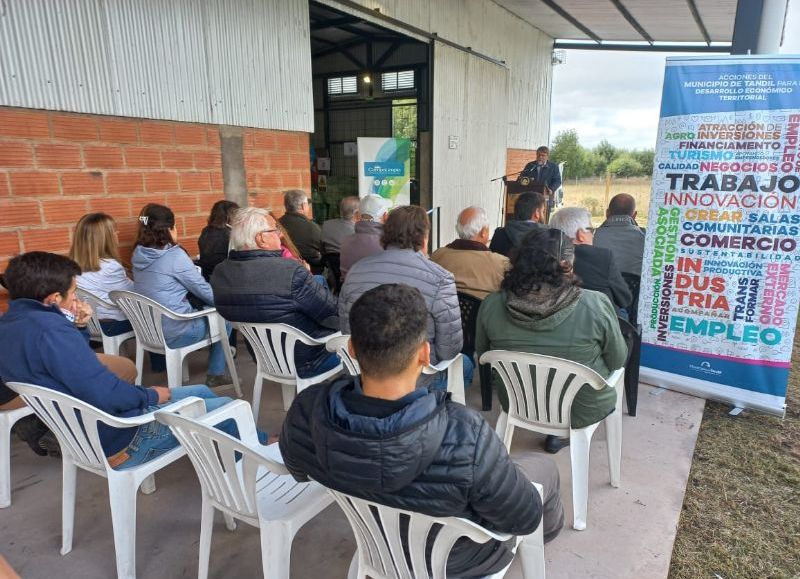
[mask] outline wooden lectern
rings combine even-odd
[[[542,193],[545,197],[545,223],[549,222],[549,199],[552,193],[543,181],[537,181],[528,177],[522,177],[512,181],[504,180],[506,188],[505,197],[505,223],[514,219],[514,209],[517,199],[522,193],[533,192]]]

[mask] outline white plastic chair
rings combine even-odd
[[[431,375],[444,371],[448,371],[447,380],[447,391],[451,393],[451,400],[466,406],[463,373],[463,358],[460,352],[454,358],[440,362],[435,365],[430,365],[423,369],[423,373]],[[348,349],[350,335],[338,335],[327,341],[326,346],[328,351],[337,353],[348,373],[352,376],[359,376],[360,368],[356,359],[350,356]]]
[[[491,532],[468,520],[454,517],[440,518],[382,505],[329,489],[346,516],[356,538],[357,550],[351,562],[347,579],[364,579],[368,576],[374,579],[445,579],[447,560],[453,546],[459,538],[464,537],[481,544],[490,540],[507,541],[511,536]],[[542,522],[535,532],[525,537],[518,537],[513,551],[520,554],[524,579],[545,579],[545,567]],[[428,539],[435,525],[438,529],[429,558],[426,554]],[[486,579],[497,579],[504,577],[511,563],[507,567]],[[400,522],[403,517],[409,522],[403,531]],[[543,489],[540,485],[533,483],[540,495]],[[410,556],[406,557],[404,546],[405,544]]]
[[[88,325],[91,341],[102,341],[104,354],[119,355],[121,344],[129,339],[135,338],[135,334],[132,330],[116,336],[109,336],[102,330],[97,313],[98,307],[116,309],[115,305],[102,299],[88,291],[78,288],[76,291],[78,298],[92,306],[94,312],[90,319]]]
[[[237,396],[242,396],[238,377],[231,350],[228,346],[228,338],[224,320],[213,307],[187,314],[179,314],[163,306],[150,298],[134,292],[118,290],[109,293],[112,302],[124,312],[131,323],[137,339],[136,357],[137,383],[141,383],[145,351],[165,354],[169,388],[181,386],[183,382],[183,366],[185,358],[189,353],[222,341],[225,358]],[[170,348],[165,339],[162,326],[162,316],[174,320],[188,321],[207,317],[209,329],[208,337],[189,345],[178,348]]]
[[[246,402],[239,400],[197,419],[162,411],[156,412],[156,419],[169,427],[185,449],[197,473],[202,488],[202,506],[198,579],[208,578],[211,541],[215,509],[220,510],[225,516],[229,530],[235,530],[234,517],[260,529],[263,572],[264,577],[289,579],[290,575],[291,548],[294,536],[303,525],[333,502],[332,497],[317,482],[297,483],[283,465],[276,443],[266,448],[259,443],[251,410]],[[229,418],[235,419],[241,441],[211,426]]]
[[[0,410],[0,508],[5,508],[11,505],[11,471],[10,458],[11,430],[14,424],[23,417],[33,414],[33,410],[29,407],[25,406],[21,408],[10,410]]]
[[[71,396],[46,388],[29,384],[10,382],[8,386],[20,394],[41,420],[45,422],[57,438],[62,452],[63,483],[62,494],[62,555],[68,554],[72,548],[77,468],[105,477],[108,481],[118,579],[133,579],[135,575],[136,503],[138,487],[142,486],[142,492],[149,494],[155,491],[154,473],[183,456],[186,452],[180,446],[152,460],[126,470],[115,470],[109,464],[100,442],[98,431],[99,423],[116,428],[138,427],[154,421],[153,412],[130,418],[120,418],[112,416]],[[174,411],[186,411],[192,408],[199,412],[205,412],[205,404],[200,398],[192,397],[174,403],[170,409]]]
[[[253,392],[252,408],[254,420],[258,421],[263,380],[269,380],[281,384],[284,408],[287,412],[294,399],[296,393],[311,385],[322,382],[340,372],[342,368],[341,361],[336,367],[313,377],[302,378],[297,375],[295,356],[295,348],[298,343],[313,346],[322,346],[338,333],[318,339],[313,338],[301,331],[287,324],[258,323],[231,322],[232,326],[242,333],[252,348],[256,358],[257,366]]]
[[[585,530],[587,517],[589,460],[591,439],[600,422],[576,430],[570,426],[572,401],[579,390],[585,383],[598,390],[606,386],[615,387],[617,399],[615,411],[601,421],[605,424],[611,487],[619,487],[620,481],[622,434],[622,396],[624,381],[624,369],[618,369],[606,380],[593,370],[579,363],[555,357],[535,354],[496,350],[483,353],[479,363],[488,363],[500,375],[508,395],[509,407],[508,414],[501,412],[495,429],[510,452],[514,428],[518,427],[549,435],[564,437],[569,436],[572,477],[573,511],[573,529]]]

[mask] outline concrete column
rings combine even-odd
[[[235,202],[241,207],[246,207],[248,203],[246,176],[244,165],[243,142],[243,131],[241,127],[231,126],[221,126],[219,130],[221,147],[224,194],[226,199]]]
[[[788,0],[763,0],[763,5],[755,54],[776,54],[779,52],[783,36],[788,4]]]

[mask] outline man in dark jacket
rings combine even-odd
[[[386,284],[365,292],[350,309],[351,342],[348,349],[361,365],[361,378],[348,377],[308,388],[298,395],[286,417],[279,446],[287,468],[298,481],[313,479],[336,490],[385,505],[441,517],[465,517],[493,531],[521,536],[532,533],[543,522],[545,541],[555,538],[563,524],[563,509],[559,496],[558,470],[549,458],[537,455],[533,463],[533,479],[544,485],[544,505],[525,474],[510,460],[504,445],[478,412],[451,401],[445,392],[416,388],[416,381],[431,355],[425,332],[427,309],[420,291],[402,284]],[[494,541],[481,545],[462,539],[452,549],[448,563],[448,576],[475,577],[493,574],[508,564],[512,556],[507,544]]]
[[[211,281],[215,304],[220,314],[228,321],[258,323],[285,323],[313,337],[322,337],[338,330],[337,299],[328,289],[315,280],[306,268],[298,261],[281,257],[279,231],[274,220],[265,209],[247,207],[236,212],[231,223],[231,251],[227,259],[215,268]],[[324,347],[313,347],[298,345],[295,354],[298,372],[301,378],[316,375],[336,365],[338,361],[336,356],[327,352]]]
[[[586,208],[572,207],[564,207],[552,216],[550,223],[551,227],[560,230],[572,239],[575,247],[574,272],[581,282],[581,287],[603,293],[609,298],[617,310],[618,314],[627,319],[627,309],[632,301],[632,296],[629,288],[616,264],[613,255],[609,249],[593,246],[593,235],[591,231],[591,216]]]
[[[561,186],[562,180],[558,165],[549,160],[549,148],[546,146],[540,146],[536,152],[536,160],[528,163],[519,175],[519,177],[528,177],[547,186],[554,194]]]
[[[300,253],[303,260],[310,264],[314,273],[320,273],[322,268],[322,231],[318,224],[309,219],[309,200],[304,190],[288,190],[284,195],[285,214],[279,220],[280,224],[286,231]]]
[[[545,206],[545,199],[542,194],[534,192],[522,193],[517,199],[514,209],[514,220],[507,223],[505,227],[498,227],[493,234],[489,249],[493,252],[509,257],[511,250],[521,244],[523,238],[534,229],[545,227],[542,224]]]

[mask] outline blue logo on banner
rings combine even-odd
[[[405,172],[405,167],[403,162],[382,161],[380,162],[364,162],[364,176],[383,177],[396,177],[403,176]]]

